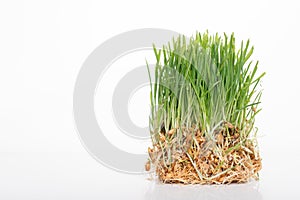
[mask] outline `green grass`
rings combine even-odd
[[[229,123],[238,128],[241,140],[249,138],[254,128],[255,117],[260,110],[259,105],[262,92],[258,88],[260,82],[265,73],[257,75],[258,62],[249,61],[254,49],[250,44],[249,40],[241,43],[239,47],[236,46],[234,34],[219,36],[218,34],[210,35],[207,31],[203,34],[199,33],[188,39],[184,36],[180,36],[167,44],[161,49],[153,48],[156,59],[155,72],[154,77],[149,76],[151,84],[150,98],[151,102],[150,131],[153,144],[161,145],[160,137],[163,132],[166,138],[166,143],[177,143],[178,146],[183,145],[184,129],[200,130],[203,135],[209,140],[214,141],[214,133],[221,127]],[[176,129],[176,134],[166,134],[172,129]],[[164,160],[170,160],[170,153],[166,153]]]

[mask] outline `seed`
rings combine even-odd
[[[220,182],[223,182],[224,180],[224,176],[221,176],[219,179]]]
[[[175,129],[171,129],[168,133],[169,135],[173,135],[175,133]]]
[[[145,165],[145,169],[146,171],[150,171],[150,161],[148,161]]]
[[[217,143],[220,144],[222,144],[224,140],[224,138],[222,134],[220,132],[218,135],[217,133],[216,140],[217,138]]]
[[[163,142],[165,142],[165,138],[166,139],[164,135],[160,135],[160,140]]]
[[[234,139],[237,139],[239,136],[239,134],[237,133],[234,134]]]
[[[188,154],[191,155],[192,155],[192,150],[190,149],[188,149]]]

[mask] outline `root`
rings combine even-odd
[[[215,142],[208,141],[203,135],[199,134],[195,134],[192,141],[188,146],[185,142],[185,146],[180,147],[174,143],[168,143],[166,140],[159,145],[154,145],[154,147],[148,149],[151,163],[154,167],[160,181],[164,183],[198,184],[219,184],[242,183],[247,182],[252,179],[258,179],[258,173],[261,168],[261,159],[255,144],[254,141],[249,139],[241,140],[237,132],[229,136],[221,132],[215,135]],[[167,151],[170,157],[170,149],[172,149],[171,156],[167,161],[163,159],[163,155],[167,155]],[[187,140],[191,140],[188,137]]]

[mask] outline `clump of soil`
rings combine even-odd
[[[241,136],[239,130],[228,123],[225,128],[216,131],[213,138],[208,138],[203,135],[200,130],[184,130],[180,138],[176,133],[179,130],[173,129],[167,133],[162,132],[159,134],[158,143],[151,148],[148,148],[149,160],[146,164],[145,169],[149,171],[152,164],[160,181],[164,183],[200,184],[218,184],[241,183],[246,182],[252,179],[258,179],[258,173],[261,168],[261,159],[257,149],[255,140],[245,139]]]

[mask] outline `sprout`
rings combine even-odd
[[[229,38],[225,33],[223,37],[217,35],[211,36],[207,32],[203,34],[199,33],[189,39],[184,36],[180,36],[159,50],[153,45],[156,61],[154,77],[150,77],[150,70],[148,65],[149,76],[151,87],[150,97],[151,105],[151,113],[149,121],[151,138],[153,145],[150,156],[150,161],[155,167],[160,180],[164,182],[197,183],[220,183],[243,182],[258,176],[257,172],[260,168],[261,164],[256,147],[256,132],[253,132],[255,117],[261,109],[259,107],[262,91],[257,89],[260,82],[265,73],[257,76],[258,62],[254,63],[249,60],[254,48],[250,46],[249,39],[246,43],[242,42],[240,48],[236,50],[235,39],[233,33]]]

